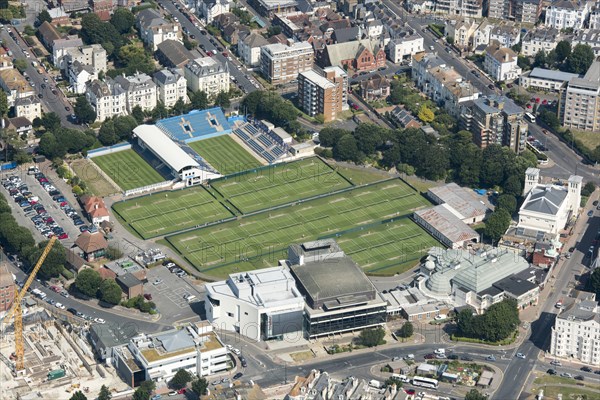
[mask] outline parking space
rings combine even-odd
[[[189,277],[180,277],[173,273],[165,266],[158,266],[147,270],[147,278],[148,282],[144,288],[144,293],[151,295],[152,301],[156,303],[158,309],[162,316],[161,322],[172,322],[194,317],[198,317],[199,309],[203,309],[201,302],[204,297],[204,292],[199,288],[190,283]],[[194,296],[191,301],[187,301],[189,296]]]
[[[7,195],[15,201],[17,205],[15,215],[21,225],[34,227],[35,231],[39,233],[38,238],[48,238],[54,235],[66,243],[72,243],[80,233],[79,225],[84,227],[85,223],[80,215],[45,175],[32,167],[27,173],[3,175],[3,187]]]

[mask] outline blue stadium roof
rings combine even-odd
[[[187,114],[160,120],[156,123],[157,127],[174,140],[187,143],[231,133],[231,126],[224,115],[221,108],[217,107],[205,110],[193,110]]]

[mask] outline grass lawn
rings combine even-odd
[[[581,141],[585,147],[590,148],[588,149],[593,150],[600,145],[600,134],[597,132],[571,130],[575,137]]]
[[[105,178],[88,159],[79,159],[71,162],[70,165],[73,170],[87,185],[90,190],[94,195],[104,197],[121,191]]]
[[[590,400],[598,398],[598,393],[600,390],[600,384],[591,384],[585,381],[578,381],[573,379],[556,376],[544,375],[535,379],[532,388],[532,393],[537,393],[540,389],[544,389],[544,398],[553,399],[557,399],[559,394],[562,394],[562,398],[565,400],[576,399],[580,396],[587,396],[581,398]]]
[[[181,230],[228,218],[233,215],[209,193],[202,186],[170,192],[162,192],[113,204],[113,209],[135,233],[145,239],[168,234]]]
[[[337,170],[337,172],[355,185],[361,185],[376,182],[390,178],[391,177],[384,172],[370,168],[356,167],[350,167],[338,165],[332,161],[330,165]]]
[[[226,175],[241,171],[252,169],[261,166],[260,162],[237,143],[228,135],[223,135],[217,137],[193,142],[189,144],[190,147],[223,175]]]
[[[157,172],[138,154],[132,149],[96,157],[92,159],[114,182],[120,186],[122,190],[128,190],[164,181],[165,179]]]
[[[350,187],[352,185],[338,174],[329,166],[318,158],[311,158],[287,163],[277,164],[255,171],[249,171],[244,174],[231,177],[225,177],[211,182],[211,187],[226,199],[243,214],[293,202],[302,199]]]
[[[414,264],[424,251],[437,242],[407,217],[412,211],[431,204],[399,179],[393,179],[370,186],[358,188],[270,211],[168,237],[167,242],[199,270],[216,277],[224,277],[230,273],[276,265],[278,260],[286,257],[289,244],[329,237],[336,238],[344,250],[369,272],[384,274],[392,274]]]

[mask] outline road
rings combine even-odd
[[[583,270],[588,268],[582,266],[583,259],[594,239],[600,224],[599,218],[590,218],[587,222],[577,240],[576,250],[570,259],[565,260],[556,275],[555,286],[542,308],[538,319],[531,324],[531,335],[516,351],[525,354],[527,358],[527,364],[512,361],[505,372],[505,380],[493,398],[498,400],[513,399],[518,399],[530,372],[534,369],[540,352],[548,349],[551,337],[550,333],[556,317],[557,310],[554,306],[559,299],[567,296],[569,284],[574,283]],[[581,218],[588,218],[583,211]]]
[[[41,94],[43,98],[40,98],[44,108],[50,112],[54,112],[60,116],[62,122],[62,126],[81,130],[81,126],[74,125],[68,121],[68,116],[73,113],[71,105],[66,98],[62,95],[61,91],[56,95],[51,92],[55,84],[51,77],[46,73],[40,74],[37,69],[31,65],[31,61],[37,61],[37,59],[32,57],[28,58],[24,54],[22,49],[26,49],[31,57],[33,54],[19,35],[16,35],[16,41],[9,36],[7,29],[11,29],[15,32],[13,28],[9,26],[5,26],[0,32],[0,36],[4,42],[13,53],[13,58],[24,59],[28,62],[26,72],[34,86],[35,95]],[[45,77],[49,82],[43,81]],[[43,84],[46,88],[41,88]],[[66,107],[70,108],[69,112]]]
[[[251,92],[261,88],[259,85],[258,89],[248,78],[249,72],[233,55],[231,59],[224,57],[214,44],[209,41],[213,37],[208,33],[205,35],[201,34],[201,28],[195,26],[184,14],[179,11],[171,1],[163,0],[159,0],[159,4],[171,15],[177,17],[181,26],[186,28],[188,32],[195,36],[195,41],[204,46],[205,51],[212,51],[216,52],[214,58],[228,67],[230,75],[234,77],[245,93]],[[219,47],[224,48],[216,39],[212,39]],[[200,21],[194,15],[194,21]],[[224,49],[229,53],[232,52],[228,49]]]

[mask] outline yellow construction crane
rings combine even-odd
[[[22,288],[15,297],[13,304],[3,320],[8,322],[13,315],[14,317],[15,347],[16,363],[15,370],[20,371],[24,369],[24,343],[23,334],[22,315],[21,302],[36,275],[57,239],[54,235],[49,241]]]

